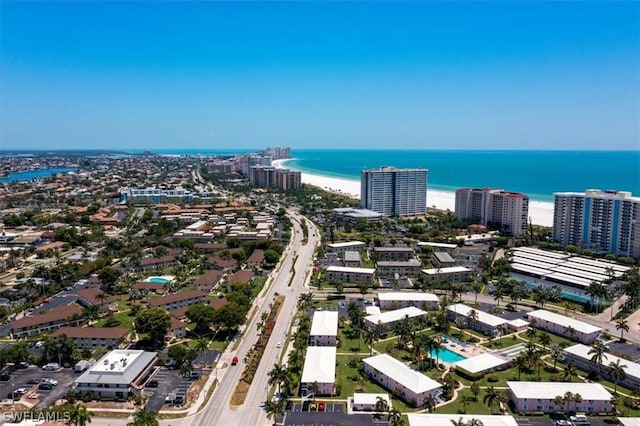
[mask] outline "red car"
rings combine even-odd
[[[238,364],[238,358],[239,357],[235,356],[232,358],[231,365],[234,366]]]
[[[325,403],[323,402],[319,402],[318,405],[318,411],[325,411]]]

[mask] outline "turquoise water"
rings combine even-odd
[[[506,190],[526,193],[532,200],[552,202],[554,192],[576,191],[581,192],[592,188],[605,190],[610,189],[630,191],[640,196],[640,151],[436,151],[418,150],[414,151],[348,150],[294,150],[291,155],[295,158],[286,162],[286,167],[297,170],[327,176],[358,180],[362,169],[379,167],[383,165],[402,167],[419,167],[429,169],[428,182],[429,188],[445,191],[453,191],[462,187],[498,187]]]
[[[451,364],[465,359],[467,358],[452,351],[445,347],[441,347],[439,353],[438,351],[437,357],[440,361],[445,362]],[[432,358],[436,358],[436,352],[431,350],[430,355]]]
[[[30,171],[12,173],[5,177],[0,178],[0,183],[10,183],[14,182],[29,181],[38,178],[49,177],[54,174],[66,173],[75,171],[78,169],[70,168],[51,168],[49,169],[45,169]]]
[[[160,283],[165,284],[171,281],[167,279],[160,277],[151,277],[146,280],[149,282],[156,283]]]
[[[565,291],[561,291],[560,294],[563,298],[581,303],[585,304],[590,302],[590,298],[589,297]],[[537,283],[533,282],[527,282],[528,287],[531,289],[537,289],[538,285]]]

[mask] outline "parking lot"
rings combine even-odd
[[[554,426],[554,421],[547,418],[539,417],[515,417],[518,426]],[[609,426],[604,420],[604,418],[596,417],[588,417],[591,426]]]
[[[616,339],[606,344],[609,352],[615,352],[623,354],[629,357],[631,361],[638,363],[640,362],[640,346],[623,342],[620,342]]]
[[[186,400],[186,394],[194,379],[188,378],[184,378],[180,375],[179,370],[174,370],[164,367],[160,367],[147,382],[152,381],[157,381],[157,387],[146,386],[144,390],[144,394],[149,396],[146,407],[147,410],[159,411],[165,403],[165,398],[171,394],[178,396],[182,396]],[[202,377],[210,375],[210,370],[202,370]],[[194,369],[194,373],[200,375],[200,369]]]
[[[356,415],[349,415],[342,412],[287,412],[284,423],[285,426],[316,426],[320,425],[327,426],[340,426],[344,425],[357,426],[388,426],[388,422],[385,415],[380,420],[371,415],[360,414]],[[342,405],[344,408],[344,404],[335,404],[335,405]]]
[[[335,403],[328,401],[316,400],[318,401],[308,401],[292,403],[290,412],[314,412],[341,413],[345,413],[345,404],[341,402],[339,403]]]
[[[63,398],[72,387],[74,379],[78,376],[71,368],[61,369],[59,372],[45,371],[36,366],[31,366],[26,369],[18,369],[13,372],[9,381],[4,381],[0,382],[0,395],[2,399],[7,399],[9,393],[19,388],[24,388],[32,390],[36,393],[38,401],[38,406],[42,407],[51,406],[57,400]],[[32,379],[48,379],[50,378],[58,381],[58,385],[49,390],[39,390],[37,384],[27,384]],[[30,398],[29,401],[33,402],[36,400]],[[27,398],[26,394],[23,398]]]

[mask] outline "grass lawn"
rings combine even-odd
[[[319,307],[322,308],[332,308],[337,309],[338,307],[339,300],[313,300],[311,304],[312,307],[315,308]]]
[[[134,317],[129,315],[130,312],[118,312],[111,317],[119,321],[119,326],[122,327],[127,328],[133,332],[133,325]],[[109,316],[101,319],[95,323],[95,327],[103,327],[105,323],[109,320]]]
[[[339,328],[339,339],[338,352],[363,352],[369,353],[370,349],[364,342],[364,337],[358,338],[353,334],[353,330],[350,326],[345,324]]]
[[[493,349],[503,349],[517,344],[524,343],[523,341],[517,338],[514,340],[512,336],[507,336],[509,337],[504,337],[499,339],[491,340],[493,341],[483,343],[482,346]]]
[[[484,394],[481,390],[477,401],[473,400],[473,395],[469,389],[465,389],[460,391],[459,391],[457,399],[450,403],[436,409],[436,413],[441,414],[465,414],[469,413],[478,414],[484,414],[488,415],[491,414],[490,409],[487,404],[482,403]],[[470,400],[465,410],[464,404],[462,403],[463,397],[468,397]],[[497,410],[494,406],[494,415]]]

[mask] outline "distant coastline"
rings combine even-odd
[[[327,190],[341,193],[352,198],[360,199],[360,181],[356,180],[312,173],[297,169],[288,165],[295,159],[288,159],[284,160],[275,160],[272,164],[278,168],[289,168],[293,170],[301,171],[301,178],[303,183],[315,186]],[[553,226],[553,203],[530,200],[529,213],[533,224],[545,226]],[[455,209],[455,192],[445,191],[433,189],[428,189],[427,196],[427,206],[442,210],[449,210],[453,212]]]
[[[0,183],[26,182],[31,180],[45,177],[49,177],[55,174],[62,174],[67,173],[74,172],[78,170],[77,168],[67,168],[62,167],[58,168],[50,168],[22,171],[11,173],[6,176],[0,178]]]

